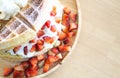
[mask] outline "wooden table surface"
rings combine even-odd
[[[79,10],[81,7],[82,17],[82,27],[79,39],[76,46],[73,51],[71,55],[67,58],[66,62],[56,71],[45,78],[120,78],[120,32],[120,0],[78,0],[80,5]]]

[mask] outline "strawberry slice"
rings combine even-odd
[[[37,34],[38,39],[39,38],[45,34],[44,31],[40,30],[39,30]]]
[[[4,68],[3,76],[5,77],[10,75],[13,71],[13,68]]]
[[[44,36],[43,39],[46,43],[51,44],[54,42],[54,38],[48,36]]]
[[[71,24],[70,22],[70,26],[69,31],[75,30],[79,27],[78,26],[77,24],[72,22]]]
[[[60,18],[62,17],[55,17],[55,21],[56,23],[60,23],[62,19]]]
[[[55,32],[57,30],[55,25],[51,25],[50,31],[51,30],[53,32]]]
[[[50,63],[53,63],[57,61],[58,59],[54,56],[48,56],[48,59]]]
[[[63,9],[64,13],[69,14],[71,13],[71,10],[67,7],[66,7]]]
[[[43,72],[45,73],[46,71],[47,73],[50,67],[50,64],[45,63],[43,67]]]
[[[28,53],[28,47],[26,45],[24,48],[24,54],[27,55]]]
[[[63,14],[62,20],[62,24],[65,26],[69,27],[70,23],[70,19],[69,15],[65,14]]]
[[[72,31],[67,33],[67,37],[71,38],[76,35],[76,32]]]
[[[49,28],[50,28],[51,21],[49,20],[47,20],[45,24],[46,27]]]
[[[38,70],[36,69],[32,69],[30,68],[25,71],[26,77],[32,77],[38,75]]]
[[[45,57],[45,55],[43,54],[36,56],[38,61],[40,61],[44,59]]]
[[[43,45],[37,43],[36,45],[37,49],[37,51],[41,51],[44,47]]]
[[[46,29],[45,28],[45,24],[44,24],[41,29],[42,30]]]
[[[22,71],[14,70],[13,74],[13,78],[24,78],[24,74],[25,76],[24,71]]]
[[[56,56],[56,58],[61,59],[63,58],[62,54],[60,53],[59,52]]]
[[[72,39],[71,38],[67,38],[62,42],[66,45],[72,45]]]
[[[24,69],[28,68],[30,65],[31,64],[27,61],[23,61],[23,63],[22,61],[20,65],[22,65]]]
[[[36,44],[34,44],[30,50],[30,52],[33,52],[37,50]]]
[[[31,65],[33,68],[37,66],[38,62],[38,61],[37,57],[33,57],[29,59],[29,61]]]
[[[58,47],[59,51],[62,52],[69,52],[71,48],[71,46],[63,45],[59,46]]]
[[[51,51],[56,54],[60,51],[56,48],[52,48]]]
[[[37,44],[43,45],[44,43],[44,41],[40,39],[41,40],[37,40]]]
[[[35,43],[36,41],[36,39],[32,39],[34,40],[30,40],[29,43]]]
[[[77,20],[77,14],[73,13],[69,13],[71,14],[69,15],[71,20],[74,22],[78,21]]]
[[[62,30],[59,34],[59,40],[63,40],[67,37],[66,32],[65,34]]]
[[[21,47],[22,46],[18,46],[14,48],[13,51],[15,54]]]
[[[56,7],[54,6],[50,14],[52,16],[56,16],[57,12],[56,11]]]

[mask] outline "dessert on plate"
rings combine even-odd
[[[39,74],[44,74],[61,62],[67,54],[68,54],[71,49],[73,42],[72,40],[75,35],[77,31],[78,26],[77,21],[77,14],[70,12],[72,11],[68,8],[63,6],[59,1],[60,0],[23,0],[8,0],[8,2],[13,6],[6,6],[9,10],[2,9],[8,4],[3,0],[1,0],[0,11],[1,12],[0,16],[0,20],[4,21],[8,20],[1,29],[0,32],[0,57],[3,59],[15,62],[16,61],[20,62],[18,63],[20,64],[13,66],[15,67],[8,67],[4,68],[4,71],[3,76],[7,76],[11,74],[12,71],[13,73],[13,77],[16,78],[20,77],[21,78],[27,77],[31,77],[35,76]]]

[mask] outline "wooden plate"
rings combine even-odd
[[[73,11],[71,12],[78,13],[78,22],[79,24],[76,36],[75,37],[73,40],[74,40],[73,43],[72,48],[70,52],[66,54],[65,58],[61,61],[59,62],[61,63],[59,63],[52,68],[46,73],[39,75],[33,78],[39,78],[44,77],[56,70],[57,68],[61,66],[61,64],[65,61],[66,57],[67,57],[71,54],[72,50],[75,46],[76,42],[77,44],[78,37],[80,33],[81,25],[81,11],[78,11],[78,8],[76,7],[80,6],[78,2],[76,1],[78,0],[59,0],[63,5],[68,7]],[[15,65],[20,62],[11,62],[4,60],[0,59],[0,64],[1,62],[0,67],[0,75],[2,78],[2,73],[4,72],[2,72],[4,67],[10,67]],[[8,77],[6,78],[12,78],[12,76]],[[78,3],[78,4],[77,5],[77,3]],[[79,10],[80,10],[80,9],[79,8]]]

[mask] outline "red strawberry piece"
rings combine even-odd
[[[61,22],[61,18],[60,17],[56,17],[55,20],[56,23],[60,23]]]
[[[66,33],[69,32],[69,27],[65,27],[65,25],[62,29],[62,31]]]
[[[37,56],[36,56],[38,61],[40,61],[44,59],[45,58],[44,54],[42,54]]]
[[[45,42],[50,44],[53,43],[54,39],[54,38],[48,36],[44,36],[43,39]]]
[[[44,47],[43,45],[37,43],[36,45],[37,49],[37,51],[41,51]]]
[[[27,55],[28,53],[28,47],[26,45],[24,48],[24,54]]]
[[[67,38],[62,42],[66,45],[72,45],[72,39],[71,38]]]
[[[14,70],[13,74],[13,78],[24,78],[24,74],[25,76],[24,71],[22,71]]]
[[[13,71],[13,68],[4,68],[3,76],[5,77],[10,75]]]
[[[24,71],[24,69],[23,65],[16,65],[15,67],[14,65],[14,70],[20,71]]]
[[[71,24],[70,22],[70,26],[69,31],[75,30],[79,27],[78,26],[77,24],[72,22]]]
[[[37,69],[33,69],[29,68],[25,71],[26,77],[32,77],[38,75],[38,70]]]
[[[59,51],[62,52],[69,52],[71,48],[71,46],[63,45],[62,46],[58,46]]]
[[[43,25],[41,29],[42,30],[46,29],[45,28],[45,25]]]
[[[53,32],[55,32],[57,30],[55,25],[51,25],[50,31],[51,30]]]
[[[29,43],[35,43],[36,41],[36,39],[32,39],[34,40],[30,40]]]
[[[76,35],[76,32],[72,31],[67,33],[67,37],[71,38],[72,37]]]
[[[58,53],[56,56],[57,59],[62,59],[63,57],[61,53]]]
[[[34,44],[30,50],[30,52],[33,52],[37,50],[36,43],[35,46]]]
[[[65,26],[69,27],[70,23],[70,20],[69,15],[65,14],[63,14],[62,20],[62,24]]]
[[[44,43],[44,41],[42,40],[37,40],[37,44],[43,45]]]
[[[63,9],[64,13],[69,14],[71,13],[71,10],[67,7],[66,7]]]
[[[57,61],[58,59],[54,56],[48,56],[48,59],[50,63],[53,63]]]
[[[67,37],[66,32],[65,34],[62,30],[59,34],[59,40],[63,40]]]
[[[69,13],[71,14],[69,15],[71,20],[74,22],[76,22],[77,18],[77,14],[73,13]]]
[[[21,47],[22,46],[18,46],[14,48],[13,51],[15,54]]]
[[[50,28],[51,21],[49,20],[47,20],[45,24],[46,27],[49,28]]]
[[[37,57],[33,57],[29,59],[29,61],[31,65],[33,68],[37,66],[38,62],[38,61]]]
[[[27,61],[23,61],[23,63],[22,61],[20,65],[22,65],[24,69],[28,68],[30,65],[31,64]]]
[[[56,54],[60,51],[56,48],[52,48],[51,51]]]
[[[38,39],[39,38],[45,34],[44,31],[40,30],[39,30],[37,34]]]
[[[46,71],[47,73],[50,67],[50,64],[45,63],[43,67],[43,72],[45,73]]]
[[[57,12],[56,11],[56,7],[54,6],[50,14],[52,16],[56,16]]]

